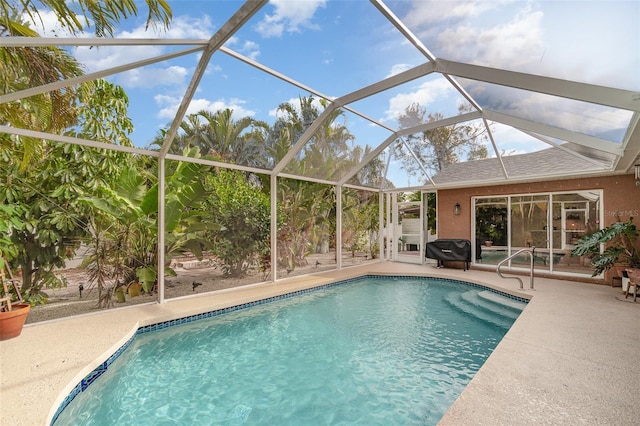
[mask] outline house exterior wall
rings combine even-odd
[[[636,181],[633,174],[621,175],[524,183],[464,188],[438,191],[438,238],[461,238],[471,240],[471,223],[472,219],[471,198],[475,196],[500,196],[512,194],[528,194],[599,189],[603,190],[604,228],[617,221],[625,221],[634,216],[634,221],[640,228],[640,186],[636,186]],[[452,213],[455,203],[460,203],[461,213],[457,216]],[[609,271],[605,277],[605,282],[610,282],[615,275],[615,271]]]

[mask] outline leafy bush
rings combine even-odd
[[[246,274],[253,261],[269,250],[270,224],[270,201],[268,195],[264,193],[257,182],[251,180],[241,172],[234,170],[221,169],[206,178],[207,189],[210,193],[205,203],[205,207],[210,219],[220,226],[220,230],[211,233],[213,254],[220,260],[223,273],[229,276],[240,276]]]

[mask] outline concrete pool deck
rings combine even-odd
[[[129,338],[138,327],[265,298],[368,273],[442,276],[474,282],[533,298],[493,353],[441,420],[439,425],[639,425],[640,413],[636,401],[640,385],[640,371],[637,367],[640,350],[640,303],[634,303],[620,295],[621,288],[536,277],[534,290],[519,290],[517,281],[499,279],[495,273],[475,270],[437,269],[431,266],[384,262],[281,281],[175,300],[166,303],[136,306],[25,326],[21,336],[0,343],[0,425],[45,425],[74,386]]]

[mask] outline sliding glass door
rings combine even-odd
[[[537,271],[553,273],[591,275],[590,256],[574,257],[570,255],[576,241],[588,233],[598,229],[602,216],[601,204],[602,194],[600,190],[567,193],[548,193],[544,194],[510,195],[502,197],[478,197],[473,199],[475,214],[473,226],[476,240],[475,249],[481,251],[481,259],[475,262],[480,265],[496,265],[508,256],[522,249],[535,247],[534,266]],[[530,264],[529,254],[524,253],[513,258],[508,265],[513,268],[528,268]]]
[[[508,256],[508,237],[509,197],[494,197],[492,198],[481,198],[475,199],[475,234],[476,244],[472,244],[476,251],[481,251],[480,255],[477,254],[471,258],[477,259],[481,259],[482,264],[496,265]]]
[[[552,196],[553,207],[552,212],[552,239],[554,251],[560,257],[554,266],[555,270],[561,272],[576,272],[587,270],[591,272],[590,262],[591,256],[572,257],[569,253],[573,250],[575,242],[587,234],[600,229],[601,217],[601,196],[600,191],[585,191],[574,194],[557,194]]]
[[[510,246],[510,255],[524,248],[535,247],[534,262],[534,268],[542,270],[548,270],[553,256],[549,249],[548,218],[549,195],[529,195],[525,196],[511,196],[510,221],[511,225]],[[530,255],[525,252],[511,259],[511,267],[530,267]]]

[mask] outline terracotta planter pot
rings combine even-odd
[[[30,304],[16,304],[12,306],[12,311],[0,312],[0,340],[5,340],[16,337],[20,335],[27,316],[30,310]]]

